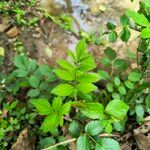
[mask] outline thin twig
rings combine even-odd
[[[58,143],[47,148],[41,150],[50,150],[58,146],[66,144],[73,142],[77,140],[76,138],[72,138],[74,139],[70,139],[63,142]]]
[[[99,137],[120,137],[120,135],[118,134],[112,134],[102,133],[104,134],[100,134]]]
[[[76,138],[72,138],[74,139],[70,139],[63,142],[58,143],[47,148],[41,150],[50,150],[58,146],[66,144],[73,142],[77,140]],[[116,134],[111,134],[103,133],[105,134],[100,134],[99,137],[120,137],[120,135]]]

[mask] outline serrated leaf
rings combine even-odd
[[[71,72],[67,70],[61,69],[54,69],[53,72],[60,78],[67,81],[71,81],[74,80],[74,74]]]
[[[128,10],[127,12],[126,10],[126,14],[129,18],[130,16],[134,21],[136,23],[142,26],[146,26],[145,27],[149,26],[149,22],[146,17],[142,14],[132,11]]]
[[[37,89],[32,89],[28,91],[27,96],[31,97],[35,97],[39,95],[40,93],[41,92]]]
[[[120,35],[121,40],[125,42],[127,42],[129,39],[131,35],[129,29],[126,27],[124,27],[121,32]]]
[[[20,69],[26,70],[28,65],[28,61],[27,57],[20,55],[16,55],[14,58],[14,65]]]
[[[113,24],[115,23],[109,22],[107,23],[107,27],[109,30],[113,30],[117,27]]]
[[[69,61],[61,59],[60,59],[58,60],[57,61],[57,62],[63,69],[72,70],[74,69],[74,67]]]
[[[103,127],[101,123],[99,122],[101,121],[90,121],[85,127],[86,134],[87,132],[88,134],[93,136],[97,135],[103,131]]]
[[[43,64],[45,65],[40,65],[39,68],[41,74],[45,76],[49,76],[53,75],[52,69],[47,65]]]
[[[111,124],[112,123],[107,122],[106,126],[105,127],[105,132],[110,134],[112,132],[113,128]]]
[[[113,99],[120,99],[120,94],[119,94],[115,92],[113,93],[112,94]]]
[[[42,138],[39,143],[40,147],[40,149],[43,149],[48,147],[54,144],[55,144],[55,139],[52,137],[45,137],[47,138]],[[56,150],[55,148],[54,150]]]
[[[86,103],[84,107],[85,108],[81,108],[82,113],[88,117],[94,119],[98,119],[103,117],[104,108],[102,104],[98,103]]]
[[[140,81],[140,80],[142,76],[142,74],[138,72],[131,72],[128,77],[129,80],[135,82]]]
[[[86,82],[90,83],[99,81],[100,79],[100,78],[99,74],[95,73],[88,73],[81,75],[76,78],[77,81],[82,82]]]
[[[115,77],[114,79],[114,83],[117,87],[118,86],[122,83],[121,82],[119,77]]]
[[[114,60],[116,58],[117,54],[115,51],[116,50],[111,49],[113,48],[107,47],[104,51],[105,54],[110,60]]]
[[[106,107],[106,112],[111,115],[119,119],[120,119],[124,118],[129,108],[128,105],[127,105],[122,101],[118,99],[113,99],[115,100],[110,101]]]
[[[126,61],[123,59],[116,59],[114,63],[114,67],[118,69],[123,71],[127,69],[128,65]]]
[[[53,99],[52,106],[53,111],[58,112],[60,109],[62,105],[62,99],[59,97],[57,97]]]
[[[72,136],[77,138],[80,134],[81,130],[81,126],[78,122],[74,121],[70,123],[69,126],[68,131],[69,129],[69,131]]]
[[[142,105],[136,105],[135,107],[135,111],[138,117],[143,118],[144,114],[144,109]]]
[[[109,92],[113,92],[113,84],[111,83],[107,83],[106,87]]]
[[[77,139],[77,150],[91,150],[90,142],[88,138],[87,139],[86,134],[85,134],[81,136]]]
[[[59,96],[67,96],[71,94],[74,90],[74,87],[72,85],[66,84],[60,84],[54,88],[51,92],[52,93]]]
[[[141,37],[145,39],[148,38],[150,38],[150,28],[149,27],[144,29],[141,31]]]
[[[126,95],[126,91],[125,87],[121,85],[121,86],[118,87],[118,90],[120,94],[125,95]]]
[[[101,138],[97,144],[96,143],[95,150],[121,150],[121,149],[118,142],[116,140],[109,138],[102,138],[102,140]]]
[[[27,67],[27,71],[30,72],[36,71],[34,70],[37,68],[37,64],[36,60],[32,59],[31,60],[30,58],[29,63]]]
[[[67,115],[69,113],[71,106],[71,102],[66,102],[68,103],[63,104],[59,111],[59,114],[62,115]]]
[[[125,14],[120,17],[120,21],[122,26],[127,26],[128,25],[130,20],[129,19]]]
[[[125,82],[126,87],[130,89],[134,89],[134,84],[128,80],[126,81]]]
[[[80,83],[77,85],[77,89],[82,92],[84,93],[88,93],[93,91],[97,89],[97,88],[94,84],[90,83],[88,83],[84,82],[86,83],[82,82],[84,83]]]
[[[109,33],[109,41],[113,43],[116,42],[117,38],[117,33],[114,31],[113,31]]]
[[[24,70],[20,69],[15,70],[14,72],[16,75],[16,77],[26,77],[28,74],[28,72]]]
[[[83,39],[79,41],[76,47],[76,52],[77,60],[80,60],[85,52],[86,52],[86,43],[85,39]]]
[[[90,54],[87,55],[89,56],[85,59],[81,61],[83,62],[81,62],[79,68],[78,66],[78,70],[83,71],[88,71],[94,69],[96,66],[93,56]]]
[[[75,62],[76,60],[76,58],[74,53],[70,50],[68,50],[68,56],[71,57]]]
[[[44,133],[51,131],[55,129],[59,126],[59,116],[57,114],[54,114],[47,116],[44,120],[40,128]]]
[[[101,78],[106,80],[109,79],[109,75],[106,71],[102,70],[99,70],[98,72]]]
[[[51,114],[52,110],[52,108],[49,102],[47,101],[49,100],[43,99],[33,99],[35,100],[30,100],[31,103],[35,106],[37,110],[40,115],[47,115]]]
[[[31,86],[31,87],[36,88],[38,87],[40,82],[39,81],[37,77],[32,75],[31,77],[30,75],[30,79],[29,77],[28,81]]]
[[[109,58],[105,57],[104,57],[100,59],[100,61],[103,65],[108,66],[112,65],[111,64],[111,60]]]

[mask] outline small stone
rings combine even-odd
[[[0,24],[0,33],[3,33],[8,27],[8,25]]]
[[[18,36],[19,32],[17,27],[15,26],[11,28],[7,33],[8,37],[13,38],[17,36]]]
[[[38,34],[34,33],[32,36],[35,38],[39,39],[41,36],[41,34],[37,33]]]

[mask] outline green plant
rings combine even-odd
[[[10,74],[10,75],[6,80],[7,89],[9,92],[13,92],[15,94],[22,88],[26,88],[30,87],[30,89],[27,93],[27,96],[32,97],[32,98],[41,95],[41,97],[46,98],[50,96],[50,94],[49,94],[51,89],[48,87],[50,87],[50,83],[54,81],[56,78],[51,69],[48,65],[42,65],[38,66],[36,61],[33,59],[29,59],[25,56],[21,55],[16,55],[14,58],[14,65],[15,65],[17,69]],[[16,80],[14,80],[15,78],[16,76]]]
[[[80,135],[80,133],[77,141],[77,145],[78,149],[91,149],[91,147],[95,147],[95,149],[101,148],[107,146],[100,143],[106,142],[110,143],[112,142],[114,147],[119,150],[119,144],[115,140],[104,138],[99,138],[98,135],[103,132],[111,133],[113,129],[112,124],[123,119],[124,119],[129,108],[124,102],[118,99],[107,99],[108,101],[107,103],[102,105],[99,100],[93,99],[91,92],[98,88],[92,83],[99,81],[100,77],[97,73],[90,72],[88,71],[95,68],[94,60],[91,54],[86,51],[86,44],[84,39],[77,44],[75,55],[72,51],[68,51],[68,55],[69,55],[72,61],[60,60],[57,61],[61,68],[56,69],[52,70],[59,76],[59,78],[63,80],[61,84],[58,85],[50,92],[58,96],[65,97],[71,98],[73,102],[69,102],[62,104],[62,99],[59,97],[55,98],[52,102],[51,106],[48,101],[40,99],[31,100],[31,102],[38,110],[39,114],[43,115],[47,115],[41,127],[42,130],[46,132],[51,131],[52,134],[54,129],[56,129],[60,124],[62,127],[63,123],[62,116],[69,113],[70,107],[76,107],[80,109],[80,113],[86,116],[84,120],[86,121],[87,119],[86,117],[93,119],[94,121],[89,122],[85,127],[85,133]],[[79,127],[78,122],[74,124],[70,125],[69,130],[73,136],[76,130],[82,131],[77,128]],[[89,144],[89,139],[92,143],[92,145]]]

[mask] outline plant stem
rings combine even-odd
[[[47,148],[41,149],[44,150],[50,150],[57,147],[61,145],[67,144],[73,142],[77,140],[78,139],[74,138],[72,139],[71,139],[58,143]]]

